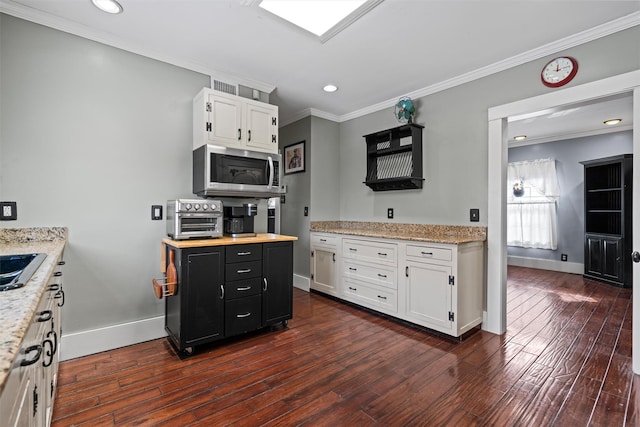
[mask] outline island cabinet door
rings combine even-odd
[[[210,341],[222,337],[224,332],[224,297],[223,293],[224,279],[224,248],[208,248],[208,251],[186,251],[186,267],[187,271],[186,280],[179,284],[179,291],[185,292],[184,299],[185,304],[183,311],[186,327],[182,333],[186,345],[193,345]]]
[[[262,298],[263,308],[262,313],[263,325],[271,325],[281,321],[285,325],[287,320],[292,318],[293,282],[293,242],[263,243],[263,289]]]
[[[406,288],[406,317],[411,320],[421,325],[442,331],[453,329],[452,312],[452,287],[449,283],[449,278],[453,272],[450,266],[418,262],[408,262],[405,268]]]

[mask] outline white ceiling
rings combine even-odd
[[[0,11],[32,21],[230,81],[267,91],[272,90],[270,101],[280,107],[281,124],[303,117],[311,112],[319,116],[341,121],[372,111],[388,108],[391,115],[396,100],[402,96],[420,96],[557,52],[619,30],[640,24],[640,1],[550,0],[509,1],[503,0],[385,0],[362,18],[323,44],[314,36],[274,16],[258,7],[259,0],[119,0],[125,11],[120,15],[109,15],[96,9],[89,0],[0,0]],[[321,88],[328,83],[337,84],[341,90],[332,94],[324,93]]]

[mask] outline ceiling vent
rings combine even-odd
[[[211,81],[211,86],[214,90],[225,93],[234,95],[238,95],[238,85],[226,82],[215,79],[212,76]]]

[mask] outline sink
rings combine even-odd
[[[4,255],[0,256],[0,291],[4,291],[19,288],[25,285],[36,271],[46,257],[45,253],[35,253],[31,254]]]

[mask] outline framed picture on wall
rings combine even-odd
[[[285,163],[284,174],[289,174],[303,172],[305,171],[305,140],[297,143],[284,147],[284,161]]]

